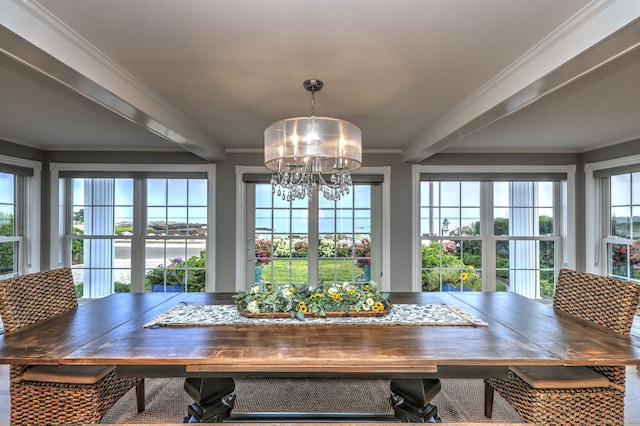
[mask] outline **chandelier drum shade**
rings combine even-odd
[[[265,166],[274,172],[271,181],[274,193],[288,200],[312,197],[316,189],[329,200],[337,200],[349,192],[351,184],[350,171],[360,168],[362,160],[362,130],[351,122],[335,118],[315,116],[315,92],[321,89],[323,84],[320,80],[306,80],[303,86],[312,93],[312,116],[283,119],[272,124],[264,131],[264,143]]]

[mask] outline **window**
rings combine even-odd
[[[422,235],[421,258],[422,291],[482,291],[482,272],[483,268],[482,251],[483,240],[480,233],[481,189],[480,182],[443,181],[421,181],[420,186],[420,234]]]
[[[167,291],[213,291],[212,285],[207,278],[212,269],[212,260],[207,260],[207,248],[212,240],[208,228],[212,215],[210,207],[213,167],[182,166],[186,170],[193,169],[197,171],[137,171],[150,166],[136,166],[136,172],[117,170],[96,171],[89,165],[77,170],[78,165],[53,166],[59,177],[60,232],[63,237],[59,242],[58,257],[60,265],[71,265],[81,296],[91,298],[102,297],[116,292]],[[166,168],[179,169],[178,165]]]
[[[19,253],[19,244],[21,238],[16,230],[21,228],[16,224],[16,198],[17,194],[16,185],[17,177],[13,174],[0,172],[0,274],[0,278],[4,278],[14,276],[18,274]]]
[[[271,184],[253,184],[255,199],[255,257],[254,282],[266,281],[273,283],[303,283],[310,282],[310,270],[311,264],[318,282],[338,283],[358,280],[371,281],[371,199],[372,185],[364,184],[354,184],[350,193],[344,196],[338,201],[330,201],[322,197],[309,201],[308,199],[289,201],[284,200],[272,193]],[[309,225],[311,220],[314,224],[313,230]]]
[[[596,196],[586,198],[591,208],[598,213],[587,216],[587,224],[595,223],[590,229],[600,230],[591,240],[594,250],[587,251],[587,261],[593,272],[627,280],[640,281],[640,157],[635,156],[586,165],[586,177],[587,191],[592,190]]]
[[[206,278],[206,254],[207,218],[207,179],[149,179],[145,181],[147,192],[147,218],[145,242],[145,283],[150,291],[204,291]]]
[[[243,204],[238,211],[245,211],[244,232],[248,246],[240,258],[246,266],[238,278],[238,289],[243,290],[257,282],[282,283],[315,283],[322,282],[339,283],[347,281],[374,281],[384,288],[386,278],[382,271],[389,258],[381,255],[384,231],[381,202],[384,191],[384,175],[353,175],[354,183],[349,194],[336,201],[330,201],[321,196],[315,196],[310,199],[287,201],[272,192],[271,185],[267,183],[270,175],[263,173],[243,173],[248,168],[240,168],[238,174],[241,179],[239,193],[246,194],[246,211]]]
[[[627,173],[618,175],[611,175],[608,179],[604,178],[604,184],[608,184],[605,193],[608,193],[605,220],[608,231],[603,240],[606,251],[607,275],[623,279],[640,280],[640,173]]]
[[[39,258],[40,200],[40,182],[41,166],[39,162],[4,156],[0,155],[0,279],[38,271],[40,263]]]
[[[556,275],[560,265],[567,264],[562,243],[568,227],[564,218],[567,207],[567,169],[557,173],[544,172],[528,173],[507,170],[503,173],[496,173],[497,166],[490,172],[481,167],[476,167],[477,172],[464,173],[456,172],[453,167],[414,166],[414,177],[417,187],[418,205],[416,226],[418,230],[416,268],[420,270],[413,288],[423,291],[513,291],[531,298],[553,298]]]

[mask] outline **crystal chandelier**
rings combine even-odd
[[[362,153],[362,132],[359,127],[347,121],[333,118],[315,116],[315,93],[323,87],[323,82],[312,78],[303,83],[304,88],[311,92],[311,113],[309,117],[289,118],[275,122],[265,130],[265,166],[274,172],[271,179],[272,191],[284,200],[311,198],[317,189],[328,200],[336,201],[350,192],[351,180],[350,171],[358,169],[361,165]]]

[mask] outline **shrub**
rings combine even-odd
[[[451,254],[459,251],[454,242],[447,242],[443,244],[437,241],[432,241],[428,244],[422,246],[422,291],[439,291],[441,288],[441,284],[449,284],[454,288],[460,288],[461,285],[466,289],[480,291],[482,286],[481,278],[473,265],[465,264],[461,261],[457,255]]]
[[[189,292],[196,292],[203,291],[205,287],[206,277],[206,253],[203,249],[199,256],[192,256],[185,260],[180,257],[170,260],[170,264],[164,269],[160,264],[158,268],[149,271],[145,277],[145,284],[148,286],[161,284],[165,284],[165,278],[167,285],[186,285]]]
[[[255,246],[255,255],[257,264],[267,264],[271,263],[270,258],[274,249],[271,240],[266,238],[262,238],[257,240]]]
[[[354,258],[357,258],[356,263],[358,267],[362,268],[366,265],[370,265],[371,259],[371,250],[370,241],[367,239],[363,239],[359,242],[355,242],[353,248],[352,252]]]

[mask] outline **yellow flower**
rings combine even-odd
[[[461,274],[461,278],[464,282],[465,279],[466,281],[468,277],[468,273],[466,272],[462,272]]]
[[[343,295],[340,293],[333,293],[332,296],[333,300],[337,302],[342,302],[343,300]]]
[[[372,311],[377,312],[382,311],[386,308],[384,308],[384,304],[382,302],[378,301],[379,302],[375,302],[375,304],[371,307]]]
[[[305,313],[308,312],[308,308],[305,303],[306,302],[301,301],[298,303],[298,307],[297,311]]]

